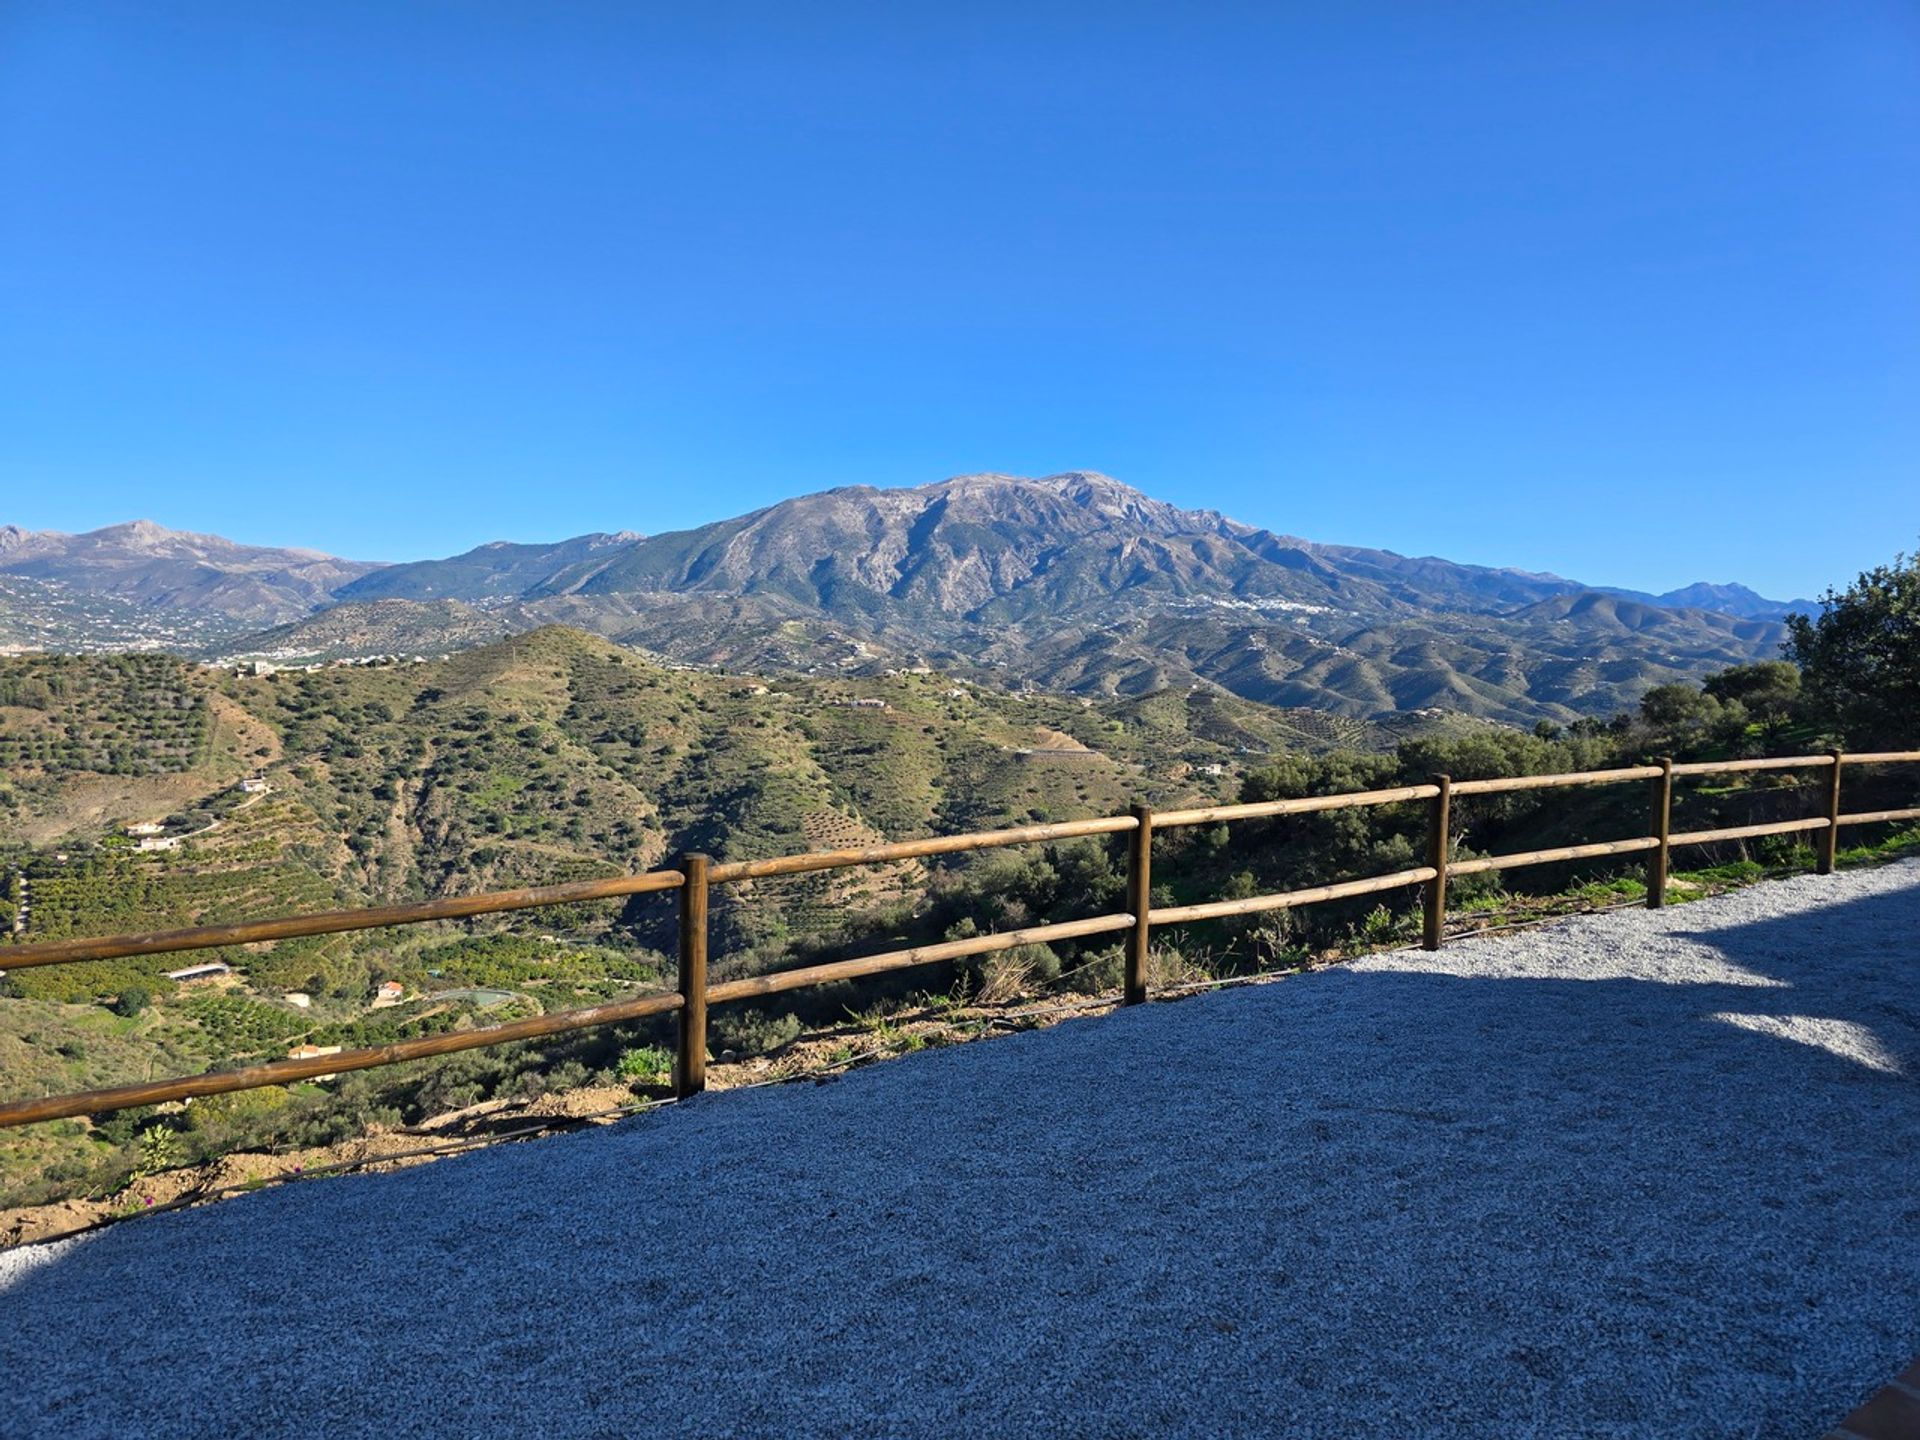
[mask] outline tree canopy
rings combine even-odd
[[[1866,571],[1844,591],[1829,590],[1822,598],[1822,614],[1789,616],[1788,653],[1802,671],[1802,688],[1814,716],[1833,727],[1851,748],[1902,747],[1914,743],[1916,726],[1920,726],[1920,556],[1898,555],[1892,563]]]

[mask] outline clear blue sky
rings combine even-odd
[[[1101,469],[1155,494],[1294,533],[1653,588],[1734,578],[1786,597],[1847,577],[1920,539],[1920,8],[1910,3],[1202,4],[835,5],[6,3],[0,7],[0,521],[75,530],[131,518],[378,559],[448,553],[491,538],[679,528],[836,483],[912,484],[973,470]]]

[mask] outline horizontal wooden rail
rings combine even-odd
[[[709,882],[721,883],[904,860],[997,847],[1128,832],[1137,828],[1138,822],[1132,815],[1126,815],[914,840],[853,849],[810,852],[766,859],[720,863],[710,866]]]
[[[221,925],[93,939],[77,939],[0,947],[0,971],[94,960],[169,953],[451,919],[675,889],[685,882],[680,871],[666,870],[621,877],[383,907],[327,912]]]
[[[1835,823],[1839,826],[1892,822],[1911,820],[1920,820],[1920,808],[1908,808],[1882,811],[1847,814],[1840,815]]]
[[[1826,816],[1806,819],[1692,832],[1673,833],[1669,842],[1673,846],[1702,844],[1730,840],[1827,829],[1830,823]]]
[[[1451,793],[1455,796],[1512,792],[1569,786],[1597,785],[1659,778],[1664,773],[1660,766],[1639,766],[1626,768],[1547,775],[1522,776],[1451,782]]]
[[[683,1021],[675,1090],[684,1096],[700,1089],[706,1006],[1026,946],[1128,931],[1127,1000],[1146,999],[1144,954],[1151,926],[1247,915],[1426,885],[1428,945],[1439,943],[1447,876],[1649,851],[1649,905],[1663,902],[1669,848],[1817,830],[1823,833],[1821,873],[1831,870],[1832,836],[1840,826],[1920,819],[1920,808],[1841,814],[1840,777],[1844,766],[1920,761],[1917,750],[1624,767],[1610,770],[1418,784],[1371,791],[1197,807],[1157,814],[1141,805],[1131,814],[718,864],[690,854],[675,868],[605,879],[396,905],[130,935],[0,946],[0,970],[198,950],[442,920],[670,890],[680,891],[679,991],[306,1059],[275,1061],[197,1076],[0,1104],[0,1128],[292,1082],[677,1012]],[[1035,926],[712,984],[705,979],[708,885],[1072,838],[1131,833],[1129,913]],[[1431,800],[1428,866],[1275,894],[1146,910],[1152,833],[1157,829],[1397,804]],[[1450,862],[1448,817],[1451,797],[1654,780],[1653,835]],[[1814,818],[1669,834],[1672,776],[1829,767],[1825,815]]]
[[[288,1084],[330,1075],[635,1020],[674,1011],[683,1003],[678,993],[665,993],[513,1021],[473,1030],[429,1036],[309,1058],[281,1060],[229,1070],[85,1092],[0,1104],[0,1129],[43,1121],[196,1098],[264,1086]]]
[[[1136,922],[1133,914],[1117,914],[1052,924],[893,951],[865,957],[761,975],[714,985],[707,992],[712,1003],[757,997],[822,984],[1035,944],[1131,930]]]
[[[1681,763],[1673,765],[1673,773],[1677,775],[1696,775],[1751,772],[1801,768],[1823,768],[1836,764],[1835,757],[1830,754],[1756,759]],[[1850,762],[1859,757],[1845,757]]]
[[[1213,806],[1154,813],[1155,829],[1161,828],[1309,813],[1362,806],[1373,806],[1434,798],[1440,789],[1431,783],[1382,790]]]
[[[1451,875],[1458,876],[1536,865],[1656,850],[1660,844],[1659,838],[1649,836],[1495,856],[1481,857],[1452,861],[1449,867]]]
[[[1153,909],[1148,916],[1153,925],[1183,923],[1291,908],[1418,885],[1435,879],[1439,872],[1434,867],[1419,867],[1405,871],[1295,891],[1184,906]]]

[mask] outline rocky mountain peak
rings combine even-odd
[[[138,519],[133,521],[102,528],[88,533],[90,538],[121,545],[134,549],[157,549],[183,539],[202,537],[188,537],[182,532],[175,532],[148,519]]]

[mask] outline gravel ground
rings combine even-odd
[[[1625,912],[1062,1025],[1052,1030],[912,1056],[827,1083],[715,1096],[600,1131],[511,1146],[404,1172],[299,1184],[0,1257],[0,1435],[198,1436],[293,1433],[599,1436],[1166,1435],[1815,1436],[1920,1351],[1920,1000],[1920,863],[1781,882],[1659,913]]]

